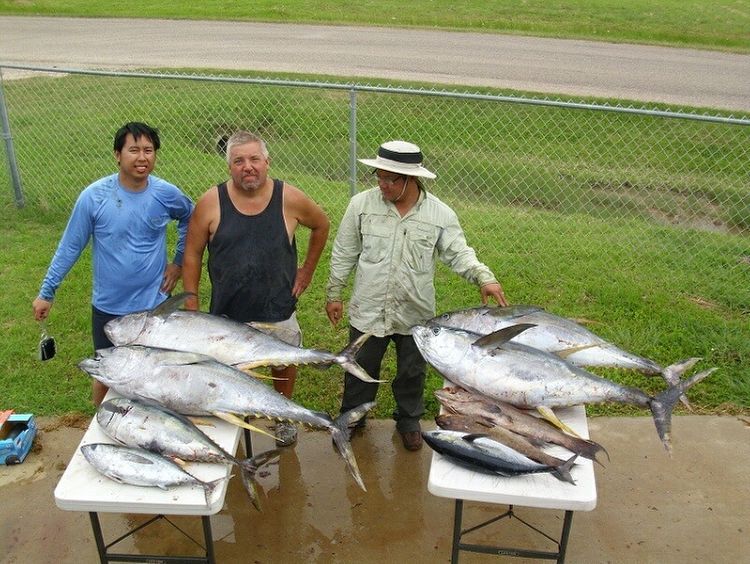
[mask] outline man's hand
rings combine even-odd
[[[35,321],[41,321],[45,320],[48,316],[53,303],[44,299],[37,297],[32,303]]]
[[[499,283],[491,283],[485,285],[480,288],[481,297],[483,305],[487,305],[489,296],[494,298],[498,305],[506,307],[510,304],[506,299],[502,288]]]
[[[167,294],[171,293],[175,287],[177,282],[180,278],[182,273],[182,267],[170,262],[167,266],[164,273],[161,287],[161,291]]]
[[[326,312],[329,319],[332,325],[336,326],[343,317],[343,304],[340,300],[326,303]]]
[[[303,265],[297,269],[297,272],[294,285],[292,291],[293,296],[297,298],[308,288],[312,280],[314,270]]]

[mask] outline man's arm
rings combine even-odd
[[[194,209],[189,222],[186,236],[182,270],[184,291],[195,295],[186,300],[184,309],[196,311],[200,309],[199,289],[202,267],[203,256],[218,216],[218,193],[216,187],[213,187],[201,197]]]
[[[326,313],[332,325],[336,326],[343,317],[343,310],[342,293],[351,272],[355,266],[362,249],[359,222],[359,212],[350,202],[340,224],[333,246],[329,277],[326,288]]]
[[[292,292],[296,299],[305,291],[310,284],[327,241],[330,225],[328,217],[319,205],[298,189],[290,185],[286,185],[285,201],[289,203],[289,209],[299,225],[306,227],[311,230],[307,251],[302,265],[298,268]]]
[[[67,225],[56,250],[41,286],[38,296],[32,303],[34,316],[37,321],[46,319],[52,306],[56,291],[67,274],[77,261],[90,239],[93,232],[92,215],[93,202],[88,192],[83,192],[76,202]]]
[[[172,263],[168,263],[163,276],[161,291],[168,294],[173,291],[182,273],[182,269],[185,244],[189,222],[194,207],[192,200],[175,188],[175,198],[171,205],[170,216],[177,221],[178,239],[176,247],[174,259]]]

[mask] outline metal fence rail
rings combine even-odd
[[[672,111],[497,95],[484,91],[466,92],[171,73],[132,73],[0,65],[0,80],[5,160],[12,164],[0,171],[0,204],[69,210],[81,189],[93,180],[116,170],[110,147],[114,130],[127,120],[145,121],[159,128],[163,144],[155,172],[181,187],[194,198],[228,175],[221,148],[227,136],[240,127],[258,132],[267,140],[272,158],[271,174],[304,189],[328,211],[335,229],[351,193],[374,184],[355,157],[372,156],[381,141],[403,137],[422,146],[428,167],[439,175],[427,187],[455,209],[479,255],[501,275],[509,263],[521,281],[548,284],[553,293],[555,275],[570,281],[590,275],[627,277],[629,270],[674,262],[693,264],[706,282],[701,294],[733,308],[749,308],[750,229],[750,116],[733,117],[678,113]],[[611,273],[591,272],[593,254],[609,256]],[[562,256],[574,271],[566,273],[552,270]],[[685,286],[678,273],[654,281]],[[24,79],[8,79],[23,70]]]

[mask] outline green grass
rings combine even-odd
[[[106,17],[170,18],[218,20],[418,27],[432,29],[462,30],[666,45],[750,52],[750,3],[746,0],[665,0],[632,0],[625,2],[614,0],[526,0],[522,2],[507,0],[473,0],[467,3],[444,0],[415,0],[397,5],[384,0],[351,0],[332,2],[320,2],[309,0],[230,2],[223,0],[205,0],[201,2],[180,2],[158,1],[118,3],[82,0],[1,0],[0,14]]]

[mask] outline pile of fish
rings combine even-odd
[[[478,436],[494,438],[546,468],[562,479],[566,479],[564,467],[570,460],[549,459],[538,446],[551,443],[563,446],[574,454],[595,460],[598,452],[607,452],[597,443],[570,436],[571,431],[554,418],[553,408],[609,402],[625,403],[647,408],[651,411],[658,434],[666,450],[671,453],[671,415],[675,405],[689,388],[711,374],[715,369],[708,369],[683,379],[682,375],[701,359],[693,358],[664,367],[651,360],[629,353],[602,339],[575,322],[549,313],[535,306],[512,306],[504,308],[481,307],[445,313],[411,329],[422,356],[445,378],[460,388],[449,387],[435,392],[445,411],[436,419],[440,427],[462,433],[450,437],[452,442],[461,444],[461,457],[475,451]],[[635,387],[625,386],[587,371],[582,366],[634,369],[649,375],[661,375],[667,383],[668,388],[653,396]],[[444,440],[436,447],[436,438],[423,434],[426,441],[436,450],[458,459],[455,451],[448,451]],[[535,409],[569,433],[556,431],[544,421],[520,410]],[[478,466],[486,466],[485,462],[474,462]]]
[[[277,458],[275,450],[247,460],[234,459],[206,436],[184,415],[211,415],[248,429],[264,433],[266,432],[247,423],[246,418],[267,418],[276,421],[287,421],[329,431],[340,455],[359,486],[366,490],[349,441],[349,427],[364,416],[375,404],[366,403],[334,419],[324,413],[308,410],[242,371],[255,367],[309,364],[322,367],[337,364],[366,381],[373,381],[353,358],[366,337],[353,343],[339,354],[291,346],[271,335],[226,318],[198,312],[178,311],[187,296],[185,293],[168,300],[153,311],[139,312],[111,320],[104,328],[114,347],[96,351],[96,355],[79,363],[80,368],[125,398],[104,402],[97,413],[97,421],[107,434],[125,447],[90,448],[83,455],[99,471],[115,480],[133,483],[130,473],[143,478],[147,473],[138,471],[150,459],[143,451],[183,461],[219,462],[240,467],[242,480],[253,502],[259,508],[254,476],[259,467]],[[148,485],[167,487],[180,475],[168,464],[160,464],[156,477],[151,477]],[[203,487],[209,495],[212,485],[191,481],[184,476],[178,479]]]

